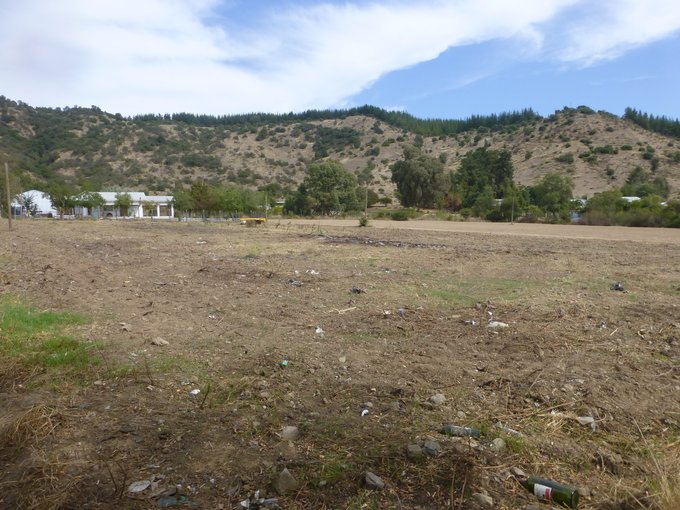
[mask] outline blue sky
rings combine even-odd
[[[680,2],[667,0],[445,0],[430,1],[190,0],[0,0],[0,94],[36,106],[98,106],[107,111],[122,114],[189,112],[219,115],[248,112],[295,112],[311,109],[343,108],[369,104],[392,110],[402,110],[422,118],[455,118],[529,108],[546,115],[565,106],[583,105],[621,115],[627,105],[658,115],[680,118]]]

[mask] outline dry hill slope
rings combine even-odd
[[[604,112],[596,113],[587,108],[566,109],[548,117],[491,129],[482,127],[452,135],[422,136],[366,115],[354,115],[322,120],[284,119],[279,123],[266,121],[269,117],[253,115],[253,122],[228,125],[198,125],[159,117],[151,120],[129,119],[103,112],[97,108],[36,109],[0,97],[0,155],[9,159],[14,168],[40,181],[63,177],[79,186],[86,180],[100,189],[131,189],[161,193],[202,178],[211,183],[234,184],[255,188],[270,183],[278,183],[284,188],[294,189],[304,177],[308,163],[320,158],[336,158],[380,195],[392,196],[394,192],[389,166],[402,157],[403,147],[409,144],[422,144],[423,150],[435,156],[445,155],[448,169],[455,171],[464,155],[478,147],[510,150],[513,156],[516,181],[524,185],[535,184],[545,173],[554,172],[572,176],[576,196],[588,195],[622,185],[635,166],[668,179],[674,197],[680,194],[680,140],[645,130],[631,122]]]

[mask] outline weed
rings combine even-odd
[[[680,501],[680,456],[676,448],[667,455],[659,456],[657,455],[635,420],[636,427],[640,435],[645,447],[649,452],[655,468],[655,477],[649,483],[660,510],[672,510],[677,508],[678,501]]]
[[[348,473],[353,473],[353,466],[348,465],[345,459],[332,455],[328,455],[323,461],[321,468],[321,480],[328,484],[332,484],[336,483],[348,475]]]
[[[516,454],[524,454],[527,450],[527,446],[526,441],[524,437],[512,435],[505,436],[506,447],[512,452]]]

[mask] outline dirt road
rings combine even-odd
[[[441,232],[476,233],[519,236],[546,237],[569,239],[588,239],[680,244],[680,229],[614,227],[606,226],[563,225],[553,225],[518,223],[463,222],[428,220],[401,221],[381,220],[371,220],[370,227],[381,229],[395,229],[418,230]],[[280,220],[280,224],[314,225],[342,227],[358,226],[358,221],[354,219],[336,219],[302,220]],[[273,224],[278,224],[279,220],[272,220]]]

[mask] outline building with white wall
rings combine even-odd
[[[104,205],[100,208],[96,208],[90,211],[85,208],[76,208],[76,216],[102,218],[139,218],[162,219],[170,219],[174,217],[174,205],[172,196],[161,196],[147,195],[143,192],[98,192],[104,200]],[[131,206],[123,211],[117,204],[119,195],[129,195]]]

